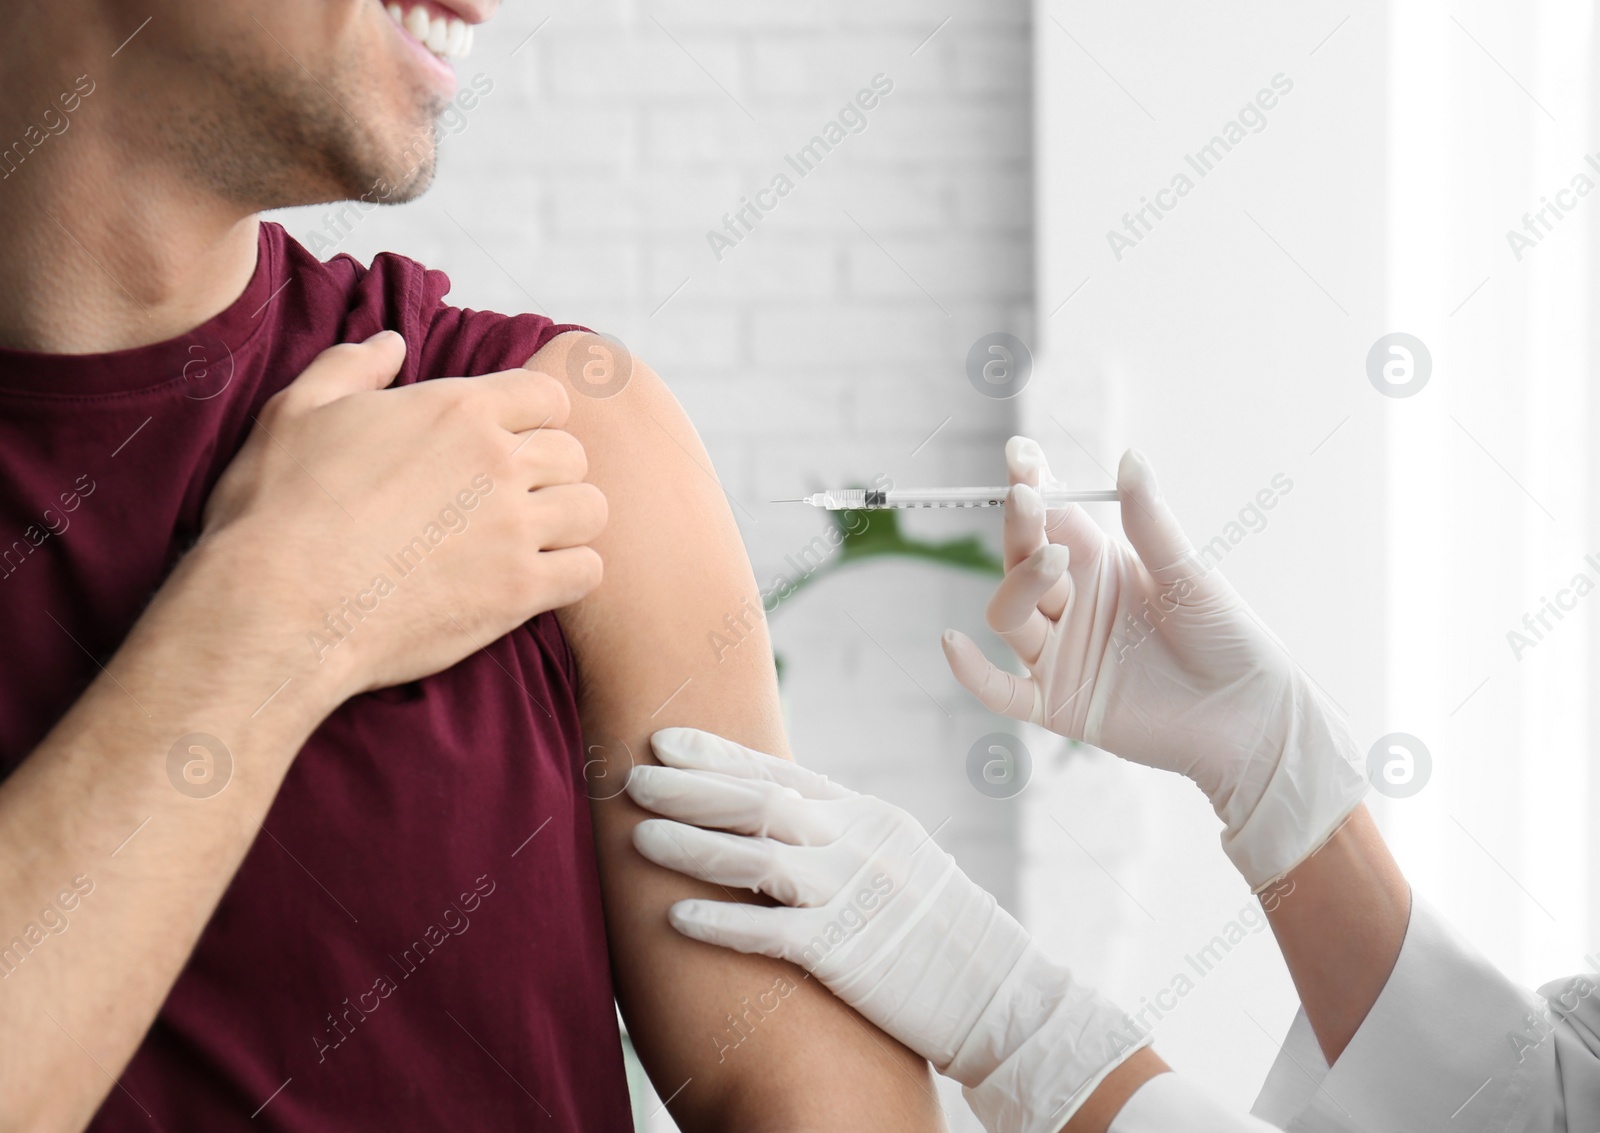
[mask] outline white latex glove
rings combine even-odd
[[[1016,436],[1005,448],[1013,489],[1006,506],[1004,544],[1007,573],[988,607],[988,624],[1011,646],[1028,670],[1022,677],[994,667],[971,640],[953,630],[944,634],[944,651],[957,679],[991,710],[1034,723],[1145,765],[1186,775],[1199,785],[1224,823],[1223,846],[1254,891],[1262,891],[1322,846],[1358,805],[1367,787],[1358,746],[1340,715],[1224,579],[1200,559],[1157,489],[1153,471],[1140,453],[1128,451],[1118,469],[1122,522],[1133,550],[1103,533],[1077,504],[1047,513],[1035,488],[1052,482],[1043,453],[1033,441]]]
[[[854,793],[796,765],[697,730],[676,728],[656,732],[651,743],[665,767],[639,766],[632,770],[626,791],[640,806],[680,821],[649,819],[634,828],[633,843],[644,856],[661,865],[719,885],[756,890],[794,907],[763,907],[709,900],[681,900],[668,911],[671,925],[689,937],[748,953],[758,953],[798,963],[873,1023],[967,1087],[965,1095],[986,1128],[997,1133],[1056,1133],[1103,1078],[1148,1040],[1135,1037],[1122,1012],[1043,956],[1019,924],[965,874],[909,814],[879,799]]]

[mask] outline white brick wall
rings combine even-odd
[[[732,0],[593,0],[507,6],[461,70],[490,76],[495,87],[446,145],[440,181],[420,203],[372,214],[341,247],[364,259],[390,248],[450,272],[456,303],[500,310],[534,309],[615,333],[668,379],[701,431],[730,493],[759,578],[765,583],[823,527],[819,514],[766,501],[886,474],[905,484],[994,482],[1004,474],[999,450],[1013,423],[1011,405],[979,396],[965,378],[966,351],[978,336],[1001,329],[1029,338],[1033,289],[1029,5],[1021,0],[964,0],[933,7],[902,0],[781,5]],[[959,858],[1006,902],[1014,891],[1016,810],[975,794],[964,773],[967,748],[999,724],[969,702],[947,673],[936,642],[946,624],[977,634],[990,583],[912,564],[880,563],[826,581],[776,610],[771,625],[787,664],[785,699],[798,756],[816,767],[909,807]],[[894,91],[719,264],[705,238],[744,197],[760,189],[878,73],[893,79]],[[910,528],[933,539],[997,529],[996,516],[914,516]],[[325,210],[295,210],[280,217],[302,239]],[[953,1127],[971,1126],[951,1093]]]

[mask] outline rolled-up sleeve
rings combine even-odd
[[[1290,1133],[1405,1129],[1410,1133],[1437,1129],[1458,1133],[1591,1133],[1600,1127],[1600,999],[1594,978],[1581,976],[1547,985],[1538,994],[1518,987],[1456,934],[1430,906],[1415,898],[1406,937],[1393,972],[1358,1032],[1330,1069],[1302,1012],[1298,1014],[1251,1113]]]

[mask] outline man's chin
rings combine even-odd
[[[410,133],[404,139],[384,145],[381,152],[368,156],[375,159],[364,163],[376,169],[368,184],[382,184],[390,190],[388,199],[397,203],[414,199],[430,187],[436,175],[438,156],[437,114],[430,113],[419,125],[409,127]]]
[[[269,202],[255,206],[254,211],[266,211],[283,208],[310,207],[357,202],[372,206],[406,204],[419,198],[431,187],[435,176],[435,162],[431,159],[414,169],[390,169],[385,172],[375,172],[373,165],[364,165],[362,173],[353,169],[331,183],[318,177],[318,187],[302,186],[301,191],[276,194]]]
[[[366,152],[357,157],[353,153],[345,165],[345,175],[339,178],[338,191],[340,199],[365,201],[378,204],[403,204],[421,197],[433,184],[437,170],[438,148],[430,126],[425,133],[414,134],[410,141],[396,145],[366,147]]]
[[[368,188],[368,198],[387,204],[403,204],[417,199],[427,192],[435,180],[437,169],[437,153],[431,146],[425,161],[414,167],[392,171],[387,177],[382,175],[376,178]]]

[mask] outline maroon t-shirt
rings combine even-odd
[[[319,728],[296,758],[258,836],[141,1046],[90,1127],[99,1133],[241,1129],[308,1131],[484,1129],[631,1130],[582,766],[574,662],[554,615],[544,614],[436,677],[351,699]],[[0,350],[0,641],[0,774],[23,759],[95,677],[199,529],[204,501],[266,399],[301,373],[321,349],[393,328],[409,343],[400,383],[515,368],[564,328],[532,314],[512,317],[446,306],[447,277],[389,253],[365,268],[345,255],[323,264],[272,223],[261,224],[257,271],[242,297],[217,317],[178,340],[100,356],[52,356]],[[95,917],[92,890],[67,917]],[[9,971],[2,978],[26,978],[26,959]]]

